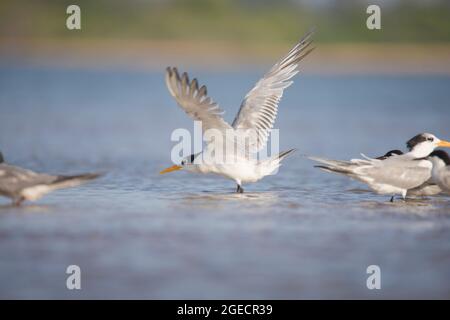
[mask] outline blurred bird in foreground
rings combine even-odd
[[[0,195],[12,199],[14,205],[20,206],[23,201],[28,200],[33,201],[37,200],[46,194],[55,190],[77,186],[91,180],[98,178],[100,174],[65,175],[51,175],[38,173],[5,163],[2,153],[0,151]]]

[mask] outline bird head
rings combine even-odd
[[[164,174],[167,173],[184,169],[188,170],[192,170],[194,166],[194,161],[196,157],[199,154],[191,154],[191,155],[184,158],[182,160],[180,163],[180,165],[174,165],[165,169],[160,172],[160,174]]]
[[[438,138],[432,134],[428,133],[421,133],[410,139],[407,143],[408,148],[413,154],[416,158],[422,158],[426,157],[432,153],[436,148],[441,147],[450,147],[450,142],[443,140]]]

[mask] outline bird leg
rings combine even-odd
[[[22,197],[20,197],[13,200],[13,205],[17,207],[21,206],[22,203],[25,199]]]
[[[243,193],[244,191],[244,190],[238,183],[236,193]]]
[[[391,203],[395,202],[394,201],[394,196],[392,196],[390,200]]]

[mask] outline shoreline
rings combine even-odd
[[[120,69],[151,71],[160,70],[162,66],[171,65],[186,66],[200,70],[225,72],[259,68],[267,68],[290,49],[289,45],[271,43],[269,47],[253,43],[244,45],[232,42],[146,40],[62,39],[4,39],[0,40],[0,64],[26,65],[68,68]],[[305,59],[303,73],[312,74],[427,74],[450,75],[450,43],[413,44],[405,43],[401,44],[387,43],[372,44],[366,43],[313,43],[316,48],[312,54]]]

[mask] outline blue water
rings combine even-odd
[[[171,134],[175,128],[193,129],[193,123],[175,104],[165,88],[163,72],[102,71],[2,66],[0,70],[0,148],[8,162],[42,172],[58,173],[105,172],[105,177],[83,187],[59,191],[19,208],[11,208],[7,199],[0,199],[0,298],[373,298],[450,298],[450,197],[442,196],[389,203],[388,198],[368,192],[363,184],[317,170],[304,154],[346,159],[357,157],[362,153],[375,157],[393,148],[404,149],[405,141],[420,132],[430,132],[450,140],[450,76],[336,76],[298,75],[294,85],[287,90],[280,105],[276,126],[280,129],[281,149],[297,148],[298,152],[287,160],[277,175],[244,187],[247,193],[236,196],[233,182],[217,177],[199,176],[181,172],[160,176],[158,171],[170,164]],[[242,98],[264,71],[211,73],[190,71],[208,86],[210,95],[226,110],[225,119],[232,121]],[[79,265],[82,271],[82,291],[66,290],[66,267],[73,264]],[[366,268],[373,264],[381,266],[382,290],[368,290]]]

